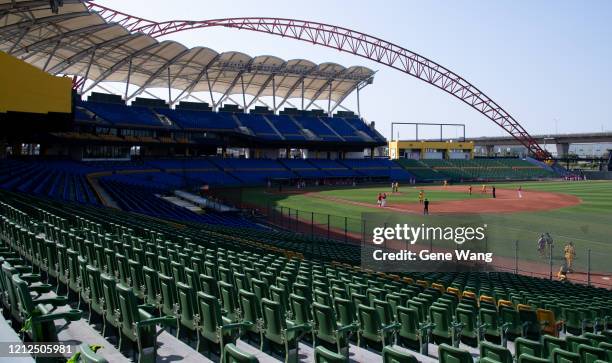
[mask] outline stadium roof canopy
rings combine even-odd
[[[128,100],[150,88],[168,88],[181,91],[173,103],[194,92],[212,92],[220,94],[217,105],[233,94],[245,94],[253,96],[250,106],[261,97],[274,96],[284,100],[277,107],[288,99],[303,98],[312,101],[329,99],[336,104],[340,103],[351,93],[361,85],[371,83],[374,73],[371,69],[359,66],[346,68],[334,63],[317,64],[304,59],[285,60],[269,55],[252,57],[240,52],[219,53],[207,47],[188,48],[175,41],[159,41],[152,37],[141,33],[131,33],[121,25],[106,21],[79,0],[64,0],[64,4],[55,13],[50,9],[48,0],[33,1],[25,0],[0,0],[0,50],[10,54],[52,74],[83,77],[88,81],[83,83],[79,91],[84,94],[104,82],[124,82],[132,86],[127,93]]]

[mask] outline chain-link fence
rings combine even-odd
[[[483,251],[493,253],[493,262],[488,265],[492,269],[543,278],[554,279],[565,279],[574,282],[612,288],[612,264],[608,263],[612,250],[612,246],[604,244],[594,244],[593,241],[581,240],[573,241],[571,246],[563,236],[556,236],[553,232],[549,234],[520,230],[516,234],[508,233],[506,225],[503,231],[496,225],[489,224],[487,236],[479,248]],[[270,223],[284,229],[316,238],[325,238],[352,243],[363,246],[371,241],[371,229],[379,222],[366,218],[353,218],[273,205],[270,204],[263,212]],[[432,241],[424,241],[425,247],[432,252],[443,251],[449,249]],[[405,249],[405,243],[388,245],[385,241],[384,249]],[[542,236],[547,238],[544,244],[540,243]],[[378,227],[387,227],[383,221]]]
[[[364,231],[363,229],[364,223],[362,219],[352,218],[297,209],[280,206],[273,206],[269,205],[265,212],[268,221],[275,225],[284,229],[313,237],[320,237],[342,241],[356,243],[360,243],[363,241]]]

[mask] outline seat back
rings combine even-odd
[[[390,304],[386,301],[381,300],[377,299],[373,299],[372,303],[378,314],[382,325],[387,325],[392,324],[395,320],[395,315],[394,315]]]
[[[218,334],[218,329],[222,324],[221,306],[217,298],[202,292],[198,292],[197,296],[198,302],[198,310],[200,315],[201,327],[201,335],[213,342],[218,343],[220,338]]]
[[[578,349],[579,345],[583,344],[584,345],[591,345],[591,343],[589,339],[581,336],[575,336],[568,335],[566,338],[567,347],[566,347],[569,352],[578,353]]]
[[[317,346],[315,349],[315,363],[344,363],[347,361],[346,357],[338,353],[333,352],[322,346]]]
[[[114,326],[119,327],[115,314],[118,309],[117,295],[116,290],[116,283],[113,277],[107,274],[103,273],[100,277],[102,285],[102,289],[104,298],[104,304],[103,308],[105,312],[107,321],[111,322]]]
[[[542,345],[539,341],[535,341],[520,337],[515,340],[515,356],[519,356],[522,354],[527,354],[538,357],[542,357]]]
[[[124,335],[129,337],[131,341],[135,341],[137,337],[133,328],[135,323],[139,321],[139,317],[136,299],[131,288],[119,282],[116,287],[119,309],[121,313],[121,330]]]
[[[158,272],[155,270],[144,265],[142,269],[145,288],[145,301],[150,304],[155,304],[158,299],[158,294],[160,294]]]
[[[581,358],[579,354],[577,353],[571,352],[557,348],[553,350],[551,362],[554,363],[581,363]]]
[[[346,299],[338,298],[334,298],[334,307],[335,313],[338,323],[342,326],[346,326],[351,324],[355,322],[355,310],[354,306],[350,300]]]
[[[257,297],[259,301],[264,298],[270,298],[269,292],[269,288],[268,284],[264,281],[256,278],[251,278],[251,281],[252,291]]]
[[[380,335],[378,334],[382,327],[379,316],[375,308],[361,304],[357,308],[358,311],[359,323],[362,336],[370,340],[375,341],[380,341],[381,339]]]
[[[279,303],[285,310],[289,310],[289,295],[287,291],[284,287],[276,286],[273,285],[269,287],[270,299],[271,300]]]
[[[315,332],[317,337],[327,342],[334,343],[337,338],[336,331],[337,323],[336,319],[334,315],[334,310],[329,306],[314,302],[312,305],[314,322],[315,324]]]
[[[162,311],[164,315],[176,316],[176,313],[178,306],[176,288],[176,281],[174,278],[161,273],[159,273],[158,276],[160,291],[162,298]]]
[[[526,353],[519,355],[517,362],[520,363],[550,363],[550,360],[546,358],[537,357]]]
[[[225,344],[224,350],[224,354],[223,363],[258,363],[259,361],[255,356],[242,351],[236,347],[233,343]]]
[[[304,297],[296,294],[291,294],[290,297],[291,310],[293,314],[293,319],[296,324],[309,324],[312,320],[312,313],[310,308],[309,303]]]
[[[99,269],[91,265],[86,265],[86,278],[88,281],[88,285],[90,289],[90,294],[89,303],[92,310],[99,314],[102,314],[102,309],[100,304],[100,300],[103,296],[102,287]]]
[[[431,321],[434,325],[432,332],[435,336],[438,336],[444,338],[451,338],[451,325],[450,327],[452,317],[451,317],[446,309],[441,307],[435,306],[430,306],[430,317]]]
[[[548,358],[552,358],[552,351],[557,348],[565,350],[567,349],[567,343],[564,339],[549,335],[543,335],[542,339],[543,349],[543,357]]]
[[[219,297],[219,290],[217,280],[213,276],[206,274],[200,274],[199,277],[201,290],[199,291],[202,291],[207,294],[215,297]]]
[[[178,302],[180,306],[180,323],[184,326],[193,331],[196,328],[194,319],[194,315],[197,314],[196,291],[193,287],[181,282],[177,282],[176,285],[178,296]]]
[[[582,344],[578,346],[578,353],[581,359],[581,363],[593,363],[598,360],[607,360],[606,351],[603,349],[594,347],[587,345]]]
[[[235,321],[237,317],[237,313],[238,307],[237,300],[236,291],[233,285],[224,281],[220,281],[218,282],[220,297],[223,309],[225,310],[225,314],[230,320]]]
[[[502,363],[513,363],[513,359],[512,355],[510,351],[504,347],[493,344],[489,342],[480,342],[480,357],[482,358],[486,357],[494,361]]]
[[[498,314],[496,310],[488,309],[481,308],[479,311],[480,323],[486,325],[485,330],[485,334],[490,336],[494,336],[496,337],[500,335],[499,330],[499,325],[498,323],[499,319]]]
[[[261,308],[260,301],[254,293],[241,289],[239,292],[239,303],[242,315],[242,321],[256,325],[261,318]]]
[[[471,354],[467,351],[459,348],[456,348],[444,343],[439,345],[438,354],[438,359],[440,363],[472,363],[473,361]]]
[[[382,355],[383,363],[418,363],[418,360],[414,356],[407,352],[400,351],[392,346],[387,346],[383,348]]]
[[[283,332],[286,328],[286,323],[281,304],[264,298],[261,303],[265,329],[265,334],[266,338],[278,344],[283,344]]]

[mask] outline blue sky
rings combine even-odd
[[[192,20],[247,16],[283,17],[317,21],[346,27],[388,40],[438,62],[467,79],[508,111],[532,134],[600,131],[612,129],[612,1],[400,1],[339,1],[335,0],[285,1],[258,1],[228,0],[218,1],[184,0],[165,1],[135,0],[98,0],[99,4],[154,20],[188,19]],[[374,83],[361,92],[361,113],[368,121],[376,121],[377,128],[388,138],[391,122],[433,122],[466,123],[468,136],[501,135],[504,131],[473,109],[446,93],[406,74],[356,56],[294,40],[237,30],[212,28],[172,34],[165,38],[179,41],[188,46],[207,46],[220,52],[232,50],[242,51],[252,56],[266,54],[278,56],[284,59],[305,58],[318,63],[332,61],[346,66],[363,65],[378,71]],[[414,137],[413,130],[400,129],[402,139]],[[350,109],[356,109],[354,95],[344,103]],[[456,136],[455,131],[449,129],[445,136]]]

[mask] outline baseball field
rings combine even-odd
[[[591,270],[605,275],[612,270],[612,265],[608,261],[612,253],[612,237],[609,233],[612,222],[612,182],[597,181],[551,182],[535,182],[486,184],[486,193],[481,192],[483,184],[472,184],[472,195],[467,184],[453,185],[446,187],[440,185],[400,186],[398,193],[391,193],[391,185],[331,187],[314,187],[303,189],[270,190],[258,188],[243,191],[242,201],[265,208],[273,207],[293,210],[293,219],[298,209],[297,219],[308,223],[313,220],[315,225],[324,226],[329,219],[332,229],[342,230],[346,227],[349,233],[356,235],[362,233],[363,225],[360,221],[373,213],[390,213],[397,215],[413,216],[422,214],[423,208],[418,199],[419,191],[423,190],[424,195],[430,202],[430,218],[443,218],[455,215],[474,215],[487,225],[490,230],[487,249],[499,256],[514,262],[518,250],[519,269],[548,271],[550,259],[537,251],[537,241],[542,233],[549,232],[553,240],[553,263],[556,271],[563,260],[563,246],[572,241],[576,249],[576,269],[586,270],[589,264],[589,249]],[[378,207],[376,201],[379,193],[387,193],[386,208]],[[493,185],[496,189],[496,199],[492,195]]]

